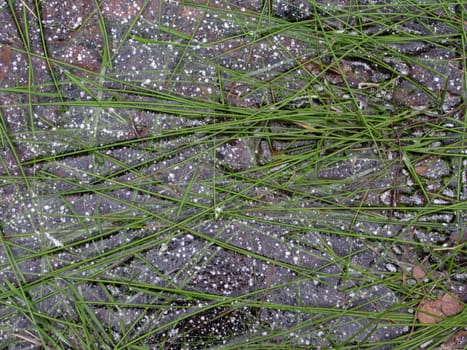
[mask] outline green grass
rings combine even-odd
[[[433,3],[407,1],[384,5],[323,6],[312,2],[309,16],[299,21],[273,14],[275,3],[266,0],[258,10],[184,2],[180,7],[195,14],[193,21],[167,20],[163,14],[176,12],[176,6],[161,2],[159,12],[151,18],[145,12],[152,2],[145,0],[127,23],[110,17],[101,1],[77,23],[66,23],[73,39],[60,43],[48,40],[47,26],[60,25],[36,20],[47,14],[45,2],[7,1],[0,11],[11,18],[17,32],[1,45],[25,61],[0,84],[1,207],[0,236],[0,347],[37,345],[53,349],[145,349],[149,348],[290,349],[315,347],[356,349],[401,349],[436,348],[465,325],[465,311],[435,324],[420,324],[414,315],[424,297],[434,297],[465,281],[465,230],[466,112],[466,12],[460,1]],[[449,103],[448,83],[432,92],[421,79],[400,73],[406,67],[416,67],[447,80],[449,65],[457,68],[462,93],[448,112],[442,109]],[[99,55],[99,63],[67,61],[57,56],[60,48],[75,45]],[[425,92],[423,106],[386,98],[399,88]],[[378,68],[381,76],[358,86],[359,66],[347,67],[356,60]],[[118,60],[133,48],[145,57],[140,67],[122,69]],[[411,280],[410,269],[423,261],[429,277],[423,281]],[[422,50],[438,49],[450,56],[444,59],[420,58]],[[221,28],[220,34],[208,36],[206,17]],[[324,306],[323,301],[326,288],[341,296]],[[242,159],[227,159],[235,146],[244,150]],[[439,179],[425,173],[448,168]],[[383,338],[385,330],[396,332],[393,338]],[[364,266],[363,259],[372,257],[372,263]],[[433,23],[443,26],[435,32]]]

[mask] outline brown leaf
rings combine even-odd
[[[11,50],[10,46],[6,45],[0,45],[0,83],[3,81],[8,72],[11,61]]]
[[[415,172],[419,175],[423,176],[424,175],[428,172],[428,167],[426,166],[420,165],[422,166],[419,166],[415,167]]]
[[[464,306],[463,305],[456,296],[448,293],[447,293],[442,296],[442,311],[446,316],[450,316],[455,315],[463,310]]]
[[[322,67],[317,63],[312,61],[308,61],[304,66],[305,70],[310,73],[310,74],[315,75],[319,74],[322,70]]]
[[[426,298],[424,298],[419,307],[417,315],[420,323],[425,324],[432,324],[440,322],[445,316],[442,310],[442,301],[439,295],[438,298],[434,300]]]
[[[131,1],[127,0],[108,0],[102,8],[102,12],[106,20],[120,20],[124,19],[129,20],[133,18],[137,14],[139,10],[142,5],[142,1],[140,0],[136,1],[132,0]]]
[[[418,281],[422,280],[426,275],[426,273],[423,267],[419,265],[418,265],[414,267],[412,273],[414,279]]]
[[[333,84],[340,84],[344,82],[344,78],[342,76],[339,71],[333,69],[329,69],[328,71],[327,69],[325,76],[327,80]]]
[[[446,293],[443,295],[439,295],[435,300],[431,299],[425,297],[422,301],[418,310],[417,315],[420,323],[427,324],[431,324],[441,322],[445,317],[454,315],[462,311],[464,307],[457,297],[451,294]]]
[[[92,71],[97,72],[100,70],[101,63],[101,59],[98,54],[96,50],[89,49],[85,46],[74,43],[66,48],[61,58],[67,63]]]
[[[466,348],[467,346],[467,331],[465,330],[460,330],[452,336],[445,342],[441,345],[440,350],[461,350]]]

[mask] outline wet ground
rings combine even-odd
[[[102,348],[138,345],[161,349],[202,348],[248,343],[249,338],[259,343],[322,347],[388,341],[411,331],[410,327],[360,316],[359,312],[378,313],[387,310],[409,314],[414,310],[394,308],[405,296],[387,279],[404,277],[410,286],[412,268],[421,263],[436,264],[443,275],[448,252],[435,255],[418,247],[421,243],[448,248],[465,243],[467,161],[460,145],[465,144],[465,136],[456,131],[465,121],[465,92],[459,31],[442,18],[460,16],[459,4],[435,7],[430,18],[404,17],[404,7],[377,5],[380,17],[395,22],[392,35],[407,33],[440,37],[436,43],[389,40],[383,53],[374,48],[377,60],[365,58],[357,48],[335,63],[331,52],[323,54],[330,44],[317,39],[314,45],[297,33],[267,31],[259,39],[253,31],[267,19],[258,15],[268,10],[280,25],[321,17],[325,32],[345,32],[366,16],[352,17],[352,2],[330,1],[328,5],[303,1],[277,1],[268,6],[259,1],[201,2],[107,0],[97,12],[94,1],[42,1],[39,15],[32,2],[0,3],[0,98],[3,123],[0,174],[2,244],[0,248],[0,347],[34,348],[35,324],[15,306],[13,291],[26,290],[43,322],[81,322],[80,303],[102,327]],[[297,142],[287,135],[314,131],[293,118],[304,107],[329,105],[336,114],[371,115],[383,109],[406,114],[405,122],[386,128],[388,134],[377,136],[398,147],[376,149],[366,140],[341,150],[326,147],[326,137],[313,137]],[[292,119],[271,121],[266,128],[276,138],[261,138],[265,125],[232,121],[229,110],[242,113],[282,102]],[[220,102],[220,111],[201,107],[182,114],[171,113],[184,105],[166,102],[170,95]],[[276,154],[300,154],[322,146],[319,167],[314,160],[274,164]],[[454,271],[440,285],[465,299],[465,271]],[[419,142],[440,152],[428,151],[413,163],[405,161],[411,145]],[[360,26],[366,36],[387,31],[378,21]],[[330,90],[311,89],[309,96],[293,95],[307,87],[311,77]],[[81,335],[66,335],[68,341],[56,340],[63,348],[73,348]],[[225,123],[217,136],[205,133],[206,124]],[[338,315],[315,314],[322,308],[349,310]],[[413,207],[434,205],[420,218]],[[465,256],[452,256],[458,265],[465,263]],[[51,270],[59,271],[51,281],[47,276]],[[99,18],[106,20],[106,29],[99,25]],[[25,41],[34,55],[25,53]],[[352,98],[345,93],[350,89],[356,93]]]

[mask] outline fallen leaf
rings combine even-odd
[[[318,74],[322,71],[322,67],[318,64],[314,62],[310,61],[305,64],[304,67],[306,71],[313,75],[317,75]]]
[[[448,293],[447,293],[443,295],[442,300],[442,311],[446,316],[450,316],[455,315],[462,311],[464,307],[463,305],[456,296]]]
[[[466,348],[467,346],[467,331],[465,330],[460,330],[452,336],[445,342],[441,345],[440,350],[461,350]]]
[[[447,293],[442,295],[438,295],[436,299],[430,299],[425,297],[420,304],[417,314],[420,323],[426,324],[430,324],[437,323],[441,321],[446,317],[454,315],[462,311],[464,307],[457,297]]]
[[[0,45],[0,84],[4,79],[5,77],[8,72],[11,61],[11,50],[10,46],[6,45]]]
[[[428,167],[426,166],[418,166],[416,167],[415,168],[415,172],[419,175],[423,176],[424,175],[428,172]]]
[[[61,56],[64,62],[73,65],[95,72],[99,72],[101,65],[101,59],[96,51],[88,48],[84,45],[73,43],[72,45],[66,48]],[[80,70],[77,74],[83,74]]]
[[[433,300],[426,298],[425,297],[423,301],[422,301],[417,314],[420,323],[425,324],[432,324],[440,322],[445,316],[442,310],[442,302],[440,298]]]
[[[414,267],[412,273],[413,278],[418,281],[422,280],[426,275],[426,273],[422,266],[418,265]]]
[[[115,0],[108,0],[102,8],[102,12],[106,20],[130,20],[137,14],[139,10],[142,5],[142,1],[140,0],[136,1],[132,0],[133,1],[125,0],[127,1]]]

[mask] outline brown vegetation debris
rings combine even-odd
[[[447,293],[442,296],[442,311],[446,316],[450,316],[455,315],[462,311],[464,307],[457,297],[457,296]]]
[[[412,273],[413,278],[418,281],[422,280],[426,275],[426,272],[422,266],[418,265],[414,267]]]
[[[437,323],[441,321],[446,317],[454,315],[462,311],[464,307],[457,297],[451,294],[445,293],[446,294],[440,295],[435,299],[430,299],[426,297],[423,299],[418,310],[417,316],[421,324],[430,324]]]
[[[3,81],[8,72],[11,61],[11,48],[7,45],[0,45],[0,83]]]
[[[441,345],[440,350],[458,350],[465,349],[467,346],[467,330],[460,330],[453,335],[445,342]]]

